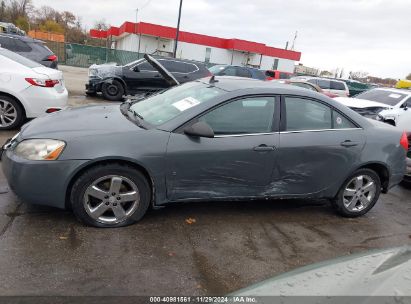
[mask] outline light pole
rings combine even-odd
[[[176,32],[176,37],[174,47],[173,57],[176,58],[177,49],[179,36],[180,21],[181,17],[182,6],[183,0],[180,0],[179,11],[177,27]]]
[[[138,36],[138,45],[137,49],[138,55],[138,59],[140,56],[140,50],[141,34],[138,34],[138,16],[139,8],[136,8],[136,14],[135,29],[136,39]],[[148,5],[150,4],[151,0],[148,0],[145,4],[141,6],[140,10],[144,8]]]

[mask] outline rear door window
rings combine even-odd
[[[341,90],[345,91],[345,85],[341,82],[335,81],[331,81],[330,86],[331,89],[334,90]]]
[[[357,128],[356,127],[350,120],[349,120],[344,116],[337,112],[333,110],[333,128],[336,129]]]
[[[169,72],[174,73],[183,73],[185,74],[194,72],[198,69],[196,65],[189,63],[182,62],[170,60],[161,60],[160,62]]]
[[[286,131],[320,130],[331,129],[332,127],[332,115],[331,108],[319,102],[313,101],[313,100],[296,97],[285,97],[286,113]]]

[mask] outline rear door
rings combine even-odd
[[[317,195],[340,186],[355,165],[359,160],[365,141],[364,131],[341,113],[319,100],[296,96],[283,96],[282,101],[281,125],[280,140],[281,144],[278,155],[279,174],[284,184],[284,190],[286,194],[295,195]]]

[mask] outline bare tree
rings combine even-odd
[[[97,20],[94,24],[93,28],[99,30],[108,30],[110,26],[108,24],[105,19],[99,19],[101,20]]]

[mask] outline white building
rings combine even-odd
[[[295,65],[301,58],[301,53],[294,51],[267,46],[265,44],[237,39],[228,39],[180,31],[177,52],[177,57],[180,58],[216,64],[244,65],[255,67],[262,69],[270,69],[293,73]],[[176,28],[153,24],[140,22],[140,23],[125,22],[121,27],[111,27],[108,31],[90,30],[90,36],[94,38],[107,38],[112,40],[115,48],[120,50],[124,50],[137,52],[170,56],[173,51],[176,33]]]

